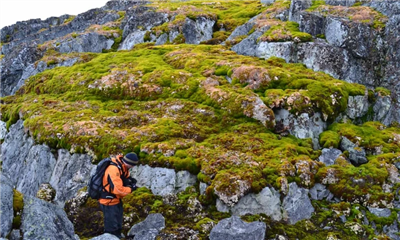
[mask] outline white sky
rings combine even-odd
[[[91,9],[95,8],[99,8],[105,5],[108,0],[0,0],[0,29],[6,26],[12,25],[18,21],[27,21],[25,20],[40,18],[44,20],[50,17],[58,17],[65,14],[77,15]]]

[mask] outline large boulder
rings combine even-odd
[[[323,163],[327,166],[333,165],[342,153],[343,152],[338,149],[334,148],[324,148],[323,150],[322,148],[322,153],[318,160],[319,161]]]
[[[3,143],[1,144],[2,162],[3,173],[9,177],[13,185],[17,185],[17,183],[21,181],[22,173],[24,171],[23,166],[26,159],[31,149],[34,144],[34,140],[24,131],[23,122],[22,120],[18,120],[17,123],[13,124],[9,129],[9,131],[5,138]]]
[[[368,160],[366,157],[366,153],[364,149],[364,148],[359,147],[358,145],[352,142],[348,139],[346,137],[342,137],[340,144],[340,149],[343,151],[348,151],[349,155],[349,160],[354,166],[358,166],[362,164],[364,164],[368,162]]]
[[[145,186],[151,190],[153,194],[158,195],[165,196],[171,194],[175,194],[179,192],[183,191],[189,186],[193,186],[197,180],[197,176],[193,175],[186,171],[181,171],[177,173],[172,169],[160,168],[159,167],[153,168],[147,165],[140,165],[135,167],[130,170],[131,176],[137,179],[137,186],[140,187]]]
[[[203,41],[209,40],[212,38],[213,32],[213,27],[215,23],[215,21],[204,17],[199,17],[195,20],[194,20],[187,18],[186,17],[185,22],[182,28],[182,31],[185,38],[185,43],[190,44],[198,44]]]
[[[217,210],[223,212],[231,212],[232,214],[242,216],[248,214],[258,214],[262,213],[267,215],[271,217],[275,221],[280,221],[282,218],[282,211],[281,206],[280,195],[278,191],[273,188],[265,187],[260,193],[256,194],[252,193],[248,194],[240,199],[239,202],[232,207],[229,207],[222,202],[218,198],[217,203]]]
[[[81,52],[93,52],[100,53],[104,50],[110,49],[114,42],[114,40],[110,39],[103,35],[97,33],[91,32],[93,33],[87,33],[79,35],[75,37],[71,37],[64,39],[58,43],[56,50],[62,53]]]
[[[80,189],[86,186],[90,178],[92,169],[96,168],[91,162],[91,157],[86,154],[70,154],[67,150],[63,149],[58,149],[58,155],[57,162],[51,176],[50,183],[56,191],[56,196],[54,200],[59,205],[63,206],[64,202],[74,197],[78,191]]]
[[[35,196],[41,184],[49,182],[54,168],[56,163],[56,160],[51,152],[51,150],[48,146],[44,145],[33,145],[29,152],[26,159],[20,159],[21,169],[21,175],[13,177],[19,178],[17,180],[17,190],[24,194],[31,196]]]
[[[131,237],[134,237],[134,239],[141,240],[149,240],[156,239],[157,236],[161,230],[165,228],[165,220],[163,216],[159,213],[155,213],[157,214],[149,214],[144,221],[134,225],[129,231],[127,235]]]
[[[284,210],[284,214],[290,224],[294,224],[299,221],[305,219],[310,219],[312,214],[315,210],[311,203],[311,202],[308,196],[309,191],[310,190],[298,187],[296,183],[293,182],[289,184],[289,190],[288,195],[284,198],[282,206]]]
[[[312,117],[307,113],[303,113],[298,116],[291,114],[288,110],[284,109],[278,109],[274,111],[276,123],[280,128],[284,129],[288,129],[289,133],[295,136],[300,139],[311,138],[313,143],[313,148],[318,149],[319,147],[319,135],[327,128],[327,123],[323,119],[320,113],[315,113]]]
[[[219,221],[217,225],[211,230],[210,237],[209,235],[210,240],[227,240],[225,239],[234,240],[240,240],[244,239],[253,240],[264,240],[266,231],[266,224],[263,222],[255,222],[247,223],[243,221],[237,216],[232,216],[232,217]]]
[[[22,220],[21,229],[23,233],[23,239],[29,240],[44,239],[57,239],[74,240],[79,239],[74,232],[74,227],[67,217],[66,213],[60,208],[55,205],[34,197],[24,196],[24,207],[22,216]]]

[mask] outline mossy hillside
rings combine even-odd
[[[309,140],[297,140],[290,138],[281,138],[267,131],[273,128],[273,112],[269,110],[272,121],[264,123],[252,118],[254,98],[260,97],[268,100],[263,94],[263,89],[303,88],[302,92],[312,100],[299,104],[296,110],[303,111],[305,104],[332,116],[345,109],[345,104],[337,106],[331,95],[344,102],[348,95],[364,92],[364,87],[339,81],[321,73],[315,73],[300,64],[287,64],[276,58],[265,61],[252,57],[240,56],[221,46],[166,45],[157,47],[142,43],[135,50],[93,55],[90,61],[77,64],[71,67],[60,67],[43,72],[30,78],[16,96],[3,97],[2,118],[10,124],[14,122],[21,116],[25,121],[25,126],[39,143],[46,143],[53,148],[65,148],[75,152],[89,153],[97,161],[111,154],[123,153],[131,151],[141,152],[142,161],[153,166],[171,167],[180,170],[188,170],[195,174],[202,173],[213,181],[207,181],[220,191],[229,191],[229,186],[224,181],[225,177],[239,174],[235,181],[245,181],[249,191],[258,192],[268,184],[276,186],[285,179],[310,187],[314,182],[314,174],[319,166],[311,161],[319,155],[313,151]],[[247,148],[230,149],[229,141],[238,146],[250,144]],[[254,129],[254,138],[247,135],[249,127]],[[225,79],[229,75],[234,78],[231,84]],[[226,169],[213,166],[219,161]],[[325,90],[314,90],[316,84]],[[301,165],[303,170],[291,171]],[[263,77],[252,79],[260,72]],[[319,96],[307,95],[318,91]],[[232,158],[239,162],[231,164]]]
[[[400,160],[400,145],[399,140],[400,129],[395,127],[388,127],[376,122],[368,122],[358,126],[347,123],[336,123],[331,125],[327,131],[323,132],[320,136],[320,145],[326,147],[338,147],[340,143],[341,137],[345,137],[357,145],[366,149],[367,155],[369,162],[358,167],[353,166],[348,162],[342,159],[338,160],[336,164],[329,167],[320,168],[317,178],[321,181],[328,175],[333,173],[334,177],[337,181],[329,185],[329,189],[336,195],[348,201],[358,201],[366,205],[375,204],[383,206],[388,203],[393,199],[393,192],[386,192],[383,188],[384,184],[390,182],[390,177],[393,170],[389,167]]]
[[[276,107],[280,108],[283,107],[296,114],[304,112],[322,112],[325,120],[332,120],[347,108],[348,96],[364,95],[365,90],[365,86],[358,84],[352,84],[335,79],[328,75],[321,72],[315,72],[307,68],[301,64],[287,64],[284,60],[273,57],[266,61],[276,67],[268,71],[272,79],[264,94],[265,96],[264,100],[268,106],[272,108]]]
[[[178,30],[183,26],[186,17],[187,18],[194,20],[201,17],[214,20],[216,20],[214,38],[206,42],[209,44],[218,44],[226,39],[235,28],[245,23],[249,20],[263,11],[265,7],[261,5],[259,1],[237,1],[233,0],[215,1],[205,1],[194,0],[190,1],[181,2],[167,1],[155,1],[148,5],[155,9],[155,11],[169,14],[172,21],[159,26],[154,27],[150,32],[157,36],[161,35],[163,33],[168,33],[172,30]]]

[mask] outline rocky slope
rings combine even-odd
[[[0,237],[12,239],[35,239],[43,237],[51,239],[113,239],[108,235],[102,235],[102,215],[97,202],[87,196],[86,185],[98,161],[107,156],[134,151],[139,154],[142,164],[131,172],[138,180],[139,189],[124,199],[124,233],[138,239],[240,239],[246,237],[257,239],[399,239],[400,209],[400,71],[400,46],[399,42],[400,6],[399,1],[349,0],[175,1],[109,1],[104,7],[73,16],[65,15],[44,20],[36,19],[1,28],[1,110]]]

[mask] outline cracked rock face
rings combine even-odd
[[[249,239],[264,239],[265,235],[266,228],[266,224],[262,222],[255,222],[247,223],[243,221],[237,216],[233,216],[226,219],[221,220],[212,230],[210,234],[210,240],[223,240],[230,239],[234,240]]]
[[[0,214],[0,238],[5,237],[9,234],[12,229],[12,224],[14,216],[13,205],[13,187],[11,183],[10,179],[0,172]]]

